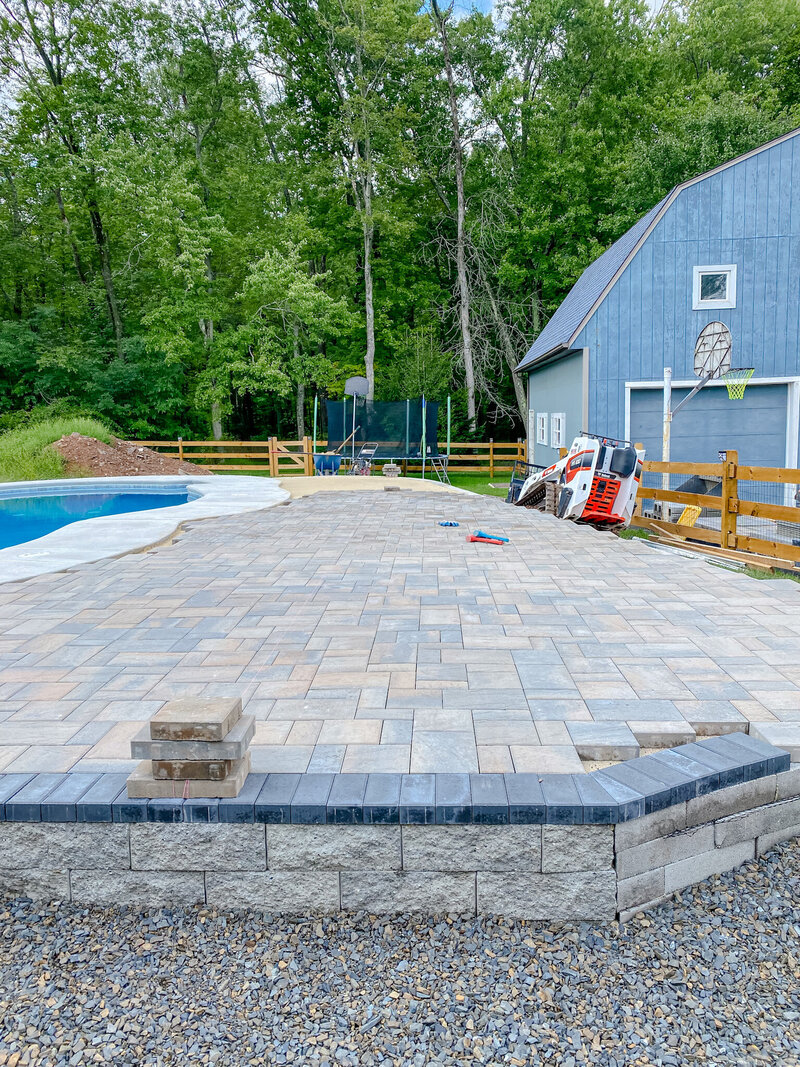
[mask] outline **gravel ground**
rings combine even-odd
[[[204,909],[157,910],[89,909],[17,901],[0,903],[0,1064],[218,1064],[407,1065],[448,1064],[575,1065],[800,1064],[800,841],[774,850],[757,862],[679,894],[672,902],[623,926],[565,925],[466,919],[380,918],[364,915],[297,922]]]

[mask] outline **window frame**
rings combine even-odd
[[[537,411],[535,414],[535,422],[536,444],[548,446],[548,422],[549,416],[548,412]]]
[[[550,414],[550,447],[556,449],[565,447],[566,413],[557,413]]]
[[[693,310],[710,310],[736,307],[737,268],[736,264],[726,264],[722,265],[693,266]],[[727,274],[726,298],[722,299],[701,299],[701,277],[708,274]]]

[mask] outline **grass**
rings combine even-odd
[[[622,530],[618,531],[618,536],[623,539],[632,539],[636,538],[648,540],[650,539],[650,534],[647,530],[634,527],[629,527]]]
[[[773,571],[769,571],[759,568],[749,567],[745,567],[742,572],[748,576],[757,580],[768,580],[783,579],[800,582],[800,574],[791,572],[787,570],[777,569]]]
[[[475,493],[505,498],[507,494],[509,473],[497,473],[494,478],[490,480],[487,475],[479,473],[460,473],[450,470],[450,481],[452,485]],[[430,480],[436,485],[437,480],[435,475],[426,474],[426,480]],[[408,477],[421,478],[421,474],[412,474]],[[501,487],[493,489],[493,485]]]
[[[65,477],[65,462],[56,450],[48,447],[63,436],[76,432],[109,443],[112,435],[104,425],[94,419],[86,417],[65,417],[44,420],[0,434],[0,482],[52,479]]]

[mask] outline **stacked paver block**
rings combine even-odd
[[[238,796],[250,770],[249,744],[254,732],[253,716],[242,716],[241,698],[202,700],[189,698],[167,702],[131,743],[132,756],[144,759],[128,779],[128,795],[132,798],[160,799],[179,796],[189,798],[230,798]]]

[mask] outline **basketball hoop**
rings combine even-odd
[[[728,393],[729,399],[743,399],[746,387],[750,379],[754,373],[754,368],[731,368],[720,375],[721,380],[725,383]]]

